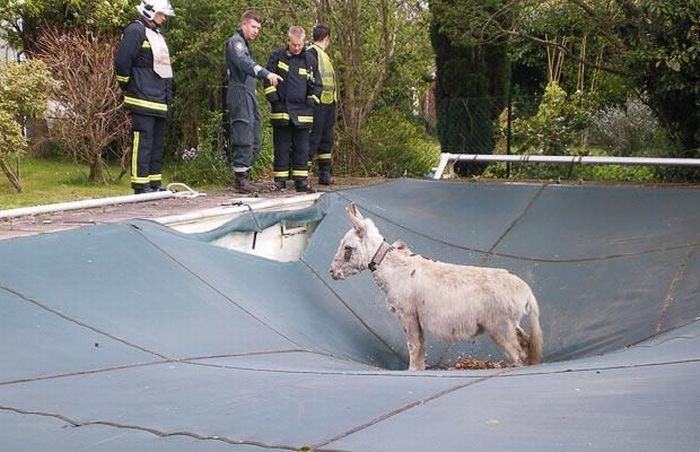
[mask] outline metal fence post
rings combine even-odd
[[[512,125],[512,98],[511,91],[510,87],[508,91],[507,104],[507,126],[506,149],[506,155],[511,155]],[[506,176],[509,180],[510,176],[510,162],[506,162]]]

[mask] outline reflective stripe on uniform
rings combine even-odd
[[[298,121],[301,123],[313,123],[313,116],[298,116]]]
[[[329,160],[332,158],[332,154],[330,153],[326,153],[322,154],[318,154],[317,157],[318,160]]]
[[[277,91],[277,88],[275,86],[272,86],[265,88],[264,92],[265,94],[269,94]]]
[[[148,101],[135,98],[127,96],[125,96],[124,103],[128,105],[131,105],[148,109],[152,110],[168,112],[168,108],[167,104]]]
[[[146,41],[143,42],[141,48],[148,49],[152,48],[150,42],[146,40]]]
[[[284,119],[289,120],[290,118],[289,114],[284,112],[280,112],[282,113],[271,113],[270,117],[274,120]]]
[[[132,173],[131,182],[134,183],[145,183],[138,180],[138,151],[140,143],[140,132],[134,130],[133,134],[132,155]],[[145,182],[149,182],[148,181],[147,177]]]
[[[309,172],[307,171],[309,170],[293,170],[292,172],[292,176],[295,177],[308,177]]]
[[[307,76],[308,74],[308,72],[306,68],[304,68],[300,67],[298,73],[299,71],[299,75]]]
[[[128,76],[115,75],[118,82],[123,83],[127,83],[130,81],[130,77]]]
[[[320,99],[315,95],[311,94],[313,95],[307,96],[311,99],[317,104],[321,103],[320,102]]]
[[[277,67],[280,69],[281,69],[288,72],[289,70],[289,66],[285,63],[282,61],[278,61]]]
[[[149,177],[149,181],[152,182],[161,182],[162,180],[162,176],[161,174],[157,174],[155,175],[150,175]]]
[[[285,178],[289,176],[289,170],[284,170],[286,171],[274,171],[274,177],[279,178],[285,177],[283,178]]]

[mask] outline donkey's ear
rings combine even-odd
[[[354,203],[351,203],[347,209],[348,216],[356,232],[360,237],[364,237],[366,230],[366,226],[362,215],[357,207]]]
[[[349,216],[353,217],[353,216],[359,220],[361,220],[365,217],[360,213],[359,209],[355,203],[351,202],[347,210]]]

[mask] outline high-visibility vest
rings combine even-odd
[[[322,81],[323,88],[320,100],[322,104],[331,104],[337,101],[336,79],[333,65],[331,60],[327,53],[317,45],[313,43],[312,47],[316,50],[318,57],[318,65],[319,71]]]

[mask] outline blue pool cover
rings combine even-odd
[[[0,451],[211,451],[320,450],[393,451],[520,450],[699,451],[700,439],[700,189],[468,183],[400,180],[378,186],[328,193],[312,207],[300,211],[248,214],[208,233],[187,235],[150,221],[136,221],[0,242]],[[332,281],[327,270],[340,238],[350,226],[344,210],[350,201],[357,203],[365,216],[372,217],[389,242],[400,238],[419,254],[448,262],[508,268],[530,283],[539,301],[544,335],[544,365],[484,370],[407,372],[407,355],[400,324],[385,308],[383,297],[367,272],[344,281]],[[215,246],[210,242],[227,234],[270,227],[284,220],[318,225],[299,261],[282,263]],[[434,369],[467,355],[500,361],[500,351],[483,337],[461,344],[447,344],[428,336],[428,362]]]

